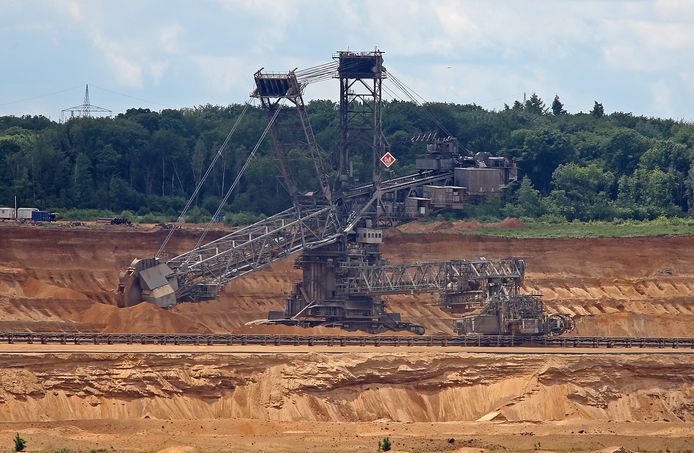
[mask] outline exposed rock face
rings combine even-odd
[[[164,419],[229,418],[289,421],[299,420],[342,421],[473,421],[495,410],[508,421],[562,420],[569,419],[631,421],[694,421],[694,371],[691,355],[646,356],[642,355],[529,355],[451,354],[421,352],[387,354],[375,353],[289,355],[147,354],[49,354],[22,356],[2,355],[0,374],[0,421],[151,418]]]

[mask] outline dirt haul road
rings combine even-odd
[[[69,330],[112,332],[233,332],[306,333],[301,329],[288,328],[246,327],[245,322],[266,317],[268,310],[282,310],[284,299],[295,281],[300,280],[300,271],[293,268],[294,257],[283,260],[259,272],[231,282],[218,300],[197,304],[183,304],[166,311],[144,303],[124,310],[115,308],[114,291],[119,273],[134,257],[153,256],[166,234],[165,230],[118,227],[95,229],[48,228],[2,224],[0,230],[0,330],[62,331]],[[670,237],[598,239],[509,239],[461,234],[457,224],[409,224],[388,234],[383,249],[385,256],[395,262],[461,258],[522,256],[527,258],[525,291],[542,293],[549,310],[574,315],[577,326],[572,335],[637,336],[669,336],[690,337],[694,328],[694,240],[690,237]],[[436,294],[388,296],[390,310],[402,313],[405,320],[423,324],[430,334],[453,332],[454,316],[436,306]],[[180,231],[175,236],[169,252],[186,251],[194,245],[199,231]],[[313,332],[339,332],[331,329],[318,329]]]

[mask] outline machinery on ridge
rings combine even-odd
[[[227,282],[297,252],[303,252],[295,263],[303,272],[303,280],[295,285],[283,312],[271,312],[266,322],[309,326],[330,325],[373,331],[403,329],[423,334],[422,326],[400,320],[399,314],[386,312],[382,295],[421,291],[440,291],[445,300],[474,300],[481,306],[499,295],[516,297],[523,277],[524,263],[521,259],[455,261],[436,263],[390,264],[382,258],[379,248],[384,230],[445,209],[460,209],[472,199],[501,191],[516,179],[516,166],[506,158],[487,154],[461,155],[457,141],[453,136],[438,137],[436,133],[416,137],[412,140],[426,142],[426,152],[416,159],[416,173],[387,179],[382,179],[382,170],[386,168],[383,132],[381,128],[381,92],[383,80],[390,74],[383,65],[382,51],[369,52],[337,52],[334,62],[305,70],[276,73],[258,71],[254,74],[255,88],[251,96],[259,100],[269,119],[267,127],[282,181],[292,201],[292,207],[256,223],[165,260],[160,257],[135,260],[121,276],[118,289],[118,305],[124,307],[146,301],[166,308],[181,302],[214,299]],[[311,127],[303,99],[303,90],[309,82],[329,78],[340,78],[340,145],[333,179]],[[320,191],[302,191],[287,162],[289,151],[278,126],[281,109],[296,112],[303,132],[302,141],[318,178]],[[371,182],[354,185],[350,153],[357,144],[371,147],[372,167]]]

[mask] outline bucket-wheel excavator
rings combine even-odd
[[[162,253],[175,227],[154,258],[135,259],[121,275],[118,291],[119,306],[126,307],[145,301],[163,307],[170,307],[178,303],[214,299],[226,283],[297,252],[301,253],[295,264],[303,270],[303,280],[296,284],[283,312],[271,312],[265,322],[306,326],[330,325],[376,332],[384,329],[407,330],[420,334],[425,331],[421,326],[401,320],[399,314],[386,312],[382,295],[423,291],[440,291],[444,305],[449,301],[466,301],[479,308],[494,298],[517,298],[524,271],[523,259],[492,260],[480,259],[431,263],[391,264],[382,258],[379,248],[385,229],[447,209],[460,209],[472,199],[500,192],[516,179],[516,167],[508,159],[483,153],[460,153],[457,140],[449,134],[443,137],[433,133],[414,137],[413,141],[426,141],[426,152],[416,159],[416,173],[384,179],[382,174],[395,158],[385,150],[385,141],[381,126],[381,93],[383,81],[388,78],[414,102],[418,102],[404,84],[383,66],[383,53],[377,50],[368,52],[341,51],[335,54],[332,62],[312,68],[281,73],[258,71],[254,74],[255,88],[251,94],[268,114],[269,122],[246,164],[252,158],[266,134],[270,135],[281,178],[293,205],[277,214],[217,239],[203,243],[204,234],[192,250],[164,260]],[[303,100],[303,90],[309,83],[333,78],[340,79],[340,147],[330,166],[326,164],[326,153],[318,146]],[[288,163],[289,146],[283,141],[281,113],[298,115],[305,157],[312,162],[320,187],[315,191],[304,192],[297,182]],[[353,171],[350,153],[358,147],[370,147],[373,174],[369,183],[353,184]],[[220,210],[246,168],[245,164],[221,204]]]

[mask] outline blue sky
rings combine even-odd
[[[496,110],[535,91],[549,104],[557,93],[569,112],[590,111],[595,99],[604,104],[606,110],[694,121],[694,1],[686,0],[492,0],[480,1],[432,0],[148,0],[0,0],[0,115],[42,114],[59,120],[61,109],[82,103],[85,82],[90,84],[91,103],[120,112],[131,107],[161,108],[245,102],[252,87],[252,74],[262,66],[269,70],[301,69],[329,61],[336,50],[384,50],[385,66],[428,101],[474,103]],[[337,99],[337,82],[332,80],[307,87],[306,98]]]

